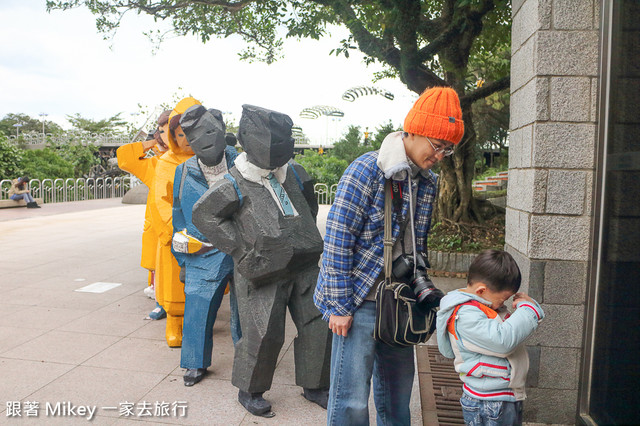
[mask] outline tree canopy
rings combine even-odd
[[[26,114],[18,113],[8,113],[0,121],[0,132],[7,136],[16,135],[16,131],[15,124],[22,124],[19,131],[21,133],[29,132],[42,133],[43,126],[43,122],[37,118],[33,118]],[[45,133],[57,133],[62,131],[61,127],[52,121],[44,120],[45,129]]]
[[[74,128],[91,133],[119,133],[128,123],[120,117],[121,113],[120,113],[108,118],[100,120],[95,120],[83,117],[78,112],[74,115],[67,115],[67,119]]]
[[[351,34],[330,53],[348,56],[355,48],[364,53],[366,64],[377,63],[384,67],[376,78],[394,77],[399,79],[411,90],[418,94],[432,86],[450,86],[457,91],[461,99],[465,124],[465,136],[454,155],[442,160],[442,175],[438,213],[445,218],[456,221],[483,220],[472,196],[471,183],[474,171],[476,136],[473,120],[472,103],[509,87],[511,0],[292,0],[286,1],[264,0],[47,0],[48,11],[83,6],[95,14],[98,29],[108,35],[117,30],[124,14],[128,12],[149,14],[157,21],[167,21],[178,35],[197,34],[203,42],[239,34],[248,46],[240,54],[244,59],[272,62],[282,56],[283,39],[287,37],[318,39],[326,34],[331,24],[345,26]],[[162,36],[156,28],[147,34]]]

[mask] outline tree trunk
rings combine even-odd
[[[465,133],[463,138],[456,148],[453,155],[445,158],[440,162],[441,168],[439,183],[439,194],[434,221],[445,219],[457,222],[480,222],[484,221],[478,210],[473,196],[472,185],[472,180],[474,176],[476,135],[473,123],[473,116],[470,105],[463,107],[463,117],[465,128]]]

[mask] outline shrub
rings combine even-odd
[[[295,160],[304,167],[307,172],[317,183],[324,183],[330,186],[337,183],[348,165],[347,161],[338,158],[321,155],[312,150],[305,150],[304,154],[296,156]]]
[[[13,179],[17,177],[21,174],[21,169],[20,164],[23,157],[23,151],[14,144],[8,141],[6,137],[0,135],[0,179]]]
[[[52,144],[50,148],[60,157],[73,166],[73,177],[82,177],[89,174],[91,167],[100,163],[100,159],[97,155],[99,149],[98,146],[91,144],[69,143],[60,143],[56,144]]]
[[[23,152],[23,160],[21,164],[21,174],[25,174],[34,179],[61,178],[70,178],[74,177],[74,165],[60,156],[52,149],[48,147],[40,150],[29,150]]]

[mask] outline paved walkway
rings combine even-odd
[[[236,401],[237,390],[231,385],[230,379],[233,351],[229,330],[229,312],[226,297],[214,328],[214,356],[210,374],[198,385],[188,388],[183,385],[182,370],[179,366],[180,350],[168,348],[164,340],[164,321],[155,322],[143,319],[154,305],[142,292],[146,284],[146,272],[139,266],[140,242],[144,205],[122,205],[118,199],[44,205],[42,209],[13,208],[0,210],[0,288],[4,310],[0,323],[0,424],[43,422],[47,424],[69,424],[85,422],[89,415],[76,408],[69,413],[62,410],[69,406],[89,406],[94,424],[137,424],[141,421],[156,423],[242,425],[268,424],[322,425],[325,421],[326,411],[300,397],[301,389],[294,384],[293,340],[296,330],[289,319],[285,340],[271,390],[266,394],[276,415],[272,420],[249,415]],[[413,425],[423,424],[417,379],[412,403]],[[78,292],[80,288],[97,282],[121,284],[103,293]]]

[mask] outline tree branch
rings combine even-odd
[[[146,13],[164,19],[168,17],[168,13],[195,5],[216,7],[220,7],[232,13],[236,12],[257,1],[258,0],[239,0],[235,1],[217,0],[186,0],[178,2],[172,5],[159,3],[155,3],[149,4],[145,1],[131,0],[121,6],[129,8],[127,9],[137,8]]]
[[[443,32],[436,38],[426,46],[419,50],[418,54],[421,61],[422,62],[429,60],[442,49],[450,45],[459,34],[464,20],[459,19]]]
[[[348,1],[330,0],[313,0],[320,5],[331,7],[351,33],[358,44],[359,49],[365,54],[378,59],[382,62],[385,62],[394,68],[400,70],[400,51],[396,48],[371,34],[358,18]]]
[[[491,83],[487,84],[476,90],[463,96],[460,100],[463,107],[469,105],[478,100],[486,97],[494,93],[505,89],[509,87],[510,83],[510,76],[507,76]]]

